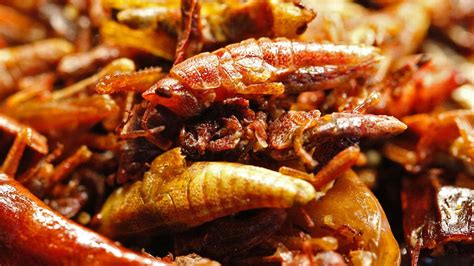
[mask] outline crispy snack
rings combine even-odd
[[[165,75],[160,68],[152,68],[130,73],[122,73],[110,75],[106,75],[98,81],[96,85],[96,89],[97,93],[102,94],[112,94],[114,93],[131,91],[141,93],[147,90],[151,86],[159,80],[165,76]]]
[[[158,32],[153,29],[132,29],[124,25],[111,21],[107,21],[102,24],[100,31],[102,39],[104,43],[112,45],[119,45],[148,52],[156,56],[171,60],[174,58],[174,53],[176,45],[176,40],[163,32]]]
[[[72,77],[76,78],[81,77],[85,75],[94,73],[102,67],[116,59],[127,57],[131,57],[135,52],[130,50],[123,47],[107,45],[101,45],[96,47],[86,52],[78,53],[67,55],[61,59],[57,66],[57,70],[61,76]]]
[[[0,6],[0,36],[6,39],[7,42],[15,44],[16,43],[25,43],[35,41],[42,39],[46,37],[46,28],[41,23],[30,17],[16,10],[16,9],[5,6]]]
[[[318,11],[318,17],[308,25],[308,30],[300,37],[306,41],[329,41],[333,43],[344,43],[373,45],[380,48],[384,55],[388,55],[389,59],[413,53],[420,45],[427,33],[430,23],[429,9],[422,4],[416,1],[400,1],[393,5],[389,5],[381,10],[375,11],[366,8],[351,1],[332,1],[318,0],[308,2],[310,7]],[[417,19],[411,19],[416,16]]]
[[[0,245],[4,251],[0,256],[1,263],[26,264],[34,263],[55,264],[109,264],[132,265],[168,265],[165,263],[136,253],[117,245],[111,241],[73,222],[66,220],[54,212],[12,178],[4,174],[0,174],[0,227],[3,232],[9,232],[8,236],[3,234],[0,238]]]
[[[306,230],[314,237],[319,237],[328,235],[332,235],[339,240],[338,250],[350,250],[350,259],[352,263],[369,263],[375,265],[396,265],[400,263],[400,252],[396,241],[391,233],[390,226],[382,208],[376,199],[367,188],[352,171],[348,171],[338,178],[333,188],[319,201],[314,201],[304,207],[314,224]],[[366,251],[374,254],[368,256],[358,253],[358,251]]]
[[[314,11],[308,8],[300,1],[270,0],[253,0],[242,3],[228,1],[226,6],[215,7],[215,6],[203,4],[203,12],[209,26],[209,30],[212,36],[212,42],[223,43],[235,42],[251,38],[258,38],[264,36],[271,38],[281,37],[294,38],[303,33],[309,23],[316,15]],[[220,9],[222,14],[217,13]]]
[[[62,57],[73,52],[74,46],[65,40],[59,39],[48,39],[46,40],[40,40],[36,42],[12,48],[6,48],[0,49],[0,97],[3,97],[14,92],[15,87],[20,78],[31,75],[39,74],[51,70],[59,61]]]
[[[331,265],[374,265],[427,264],[471,265],[473,256],[472,200],[474,185],[474,6],[470,0],[434,0],[412,1],[390,0],[66,0],[2,0],[0,6],[0,240],[0,265],[86,265]]]
[[[197,162],[188,166],[178,147],[157,157],[151,165],[151,170],[145,173],[143,181],[139,181],[126,188],[121,188],[113,193],[107,201],[99,214],[99,232],[113,238],[151,234],[162,234],[179,231],[200,225],[208,221],[240,211],[259,208],[288,208],[296,204],[305,204],[316,197],[315,190],[309,183],[262,168],[232,163],[218,162]]]
[[[404,179],[402,194],[402,202],[404,217],[403,221],[405,234],[405,239],[410,249],[413,266],[419,261],[420,252],[425,249],[436,249],[441,250],[450,244],[473,243],[474,239],[474,232],[472,229],[474,190],[472,189],[454,186],[443,185],[436,172],[432,172],[424,174],[415,180],[407,178]]]
[[[81,126],[92,125],[102,120],[116,110],[116,103],[110,97],[106,96],[95,95],[90,97],[69,99],[70,100],[57,101],[31,102],[25,103],[18,107],[13,111],[11,108],[7,113],[12,117],[31,126],[41,132],[45,132],[63,129],[73,129]],[[51,119],[52,115],[56,119]]]
[[[215,101],[221,101],[227,98],[238,95],[280,95],[284,93],[296,93],[309,90],[319,90],[334,87],[352,78],[361,77],[368,77],[379,59],[378,51],[370,47],[304,43],[281,39],[272,40],[263,38],[258,40],[248,40],[241,43],[227,46],[212,53],[204,53],[186,60],[172,68],[169,76],[161,80],[144,93],[143,97],[154,104],[163,105],[179,115],[186,117],[193,116],[200,113]]]
[[[270,38],[281,37],[293,38],[303,33],[309,23],[315,16],[315,12],[308,8],[299,1],[273,0],[253,0],[249,1],[224,1],[220,2],[212,1],[200,1],[201,8],[189,13],[180,12],[176,1],[163,1],[159,3],[143,3],[143,5],[135,5],[133,1],[126,5],[113,4],[114,8],[121,10],[117,15],[118,21],[130,27],[143,29],[150,28],[162,30],[172,36],[186,35],[187,29],[182,27],[184,21],[188,20],[189,14],[194,13],[193,23],[197,26],[193,30],[201,36],[198,43],[204,46],[209,47],[241,41],[250,38],[257,38],[265,36]]]

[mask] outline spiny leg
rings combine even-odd
[[[315,175],[313,180],[309,180],[317,190],[321,190],[328,184],[340,175],[348,170],[357,163],[360,153],[360,149],[356,146],[350,146],[340,152],[335,156]]]
[[[3,163],[2,167],[2,171],[9,176],[15,176],[16,172],[17,172],[20,161],[23,154],[26,146],[31,140],[32,132],[30,128],[24,127],[17,135],[13,144],[9,151],[7,156]]]

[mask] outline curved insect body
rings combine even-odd
[[[19,46],[0,49],[0,96],[5,96],[14,92],[16,84],[22,77],[43,73],[53,68],[62,57],[73,52],[74,46],[66,40],[54,38],[36,41],[36,42]]]
[[[163,105],[179,115],[186,117],[198,114],[212,103],[235,95],[276,95],[284,93],[296,93],[309,90],[325,89],[337,86],[351,78],[371,75],[375,69],[376,63],[380,60],[380,56],[376,48],[359,46],[306,43],[279,38],[274,40],[262,38],[257,40],[253,39],[230,45],[210,53],[203,53],[186,60],[172,68],[168,77],[162,79],[144,93],[143,97],[154,104]]]
[[[10,176],[0,173],[0,223],[2,250],[0,254],[0,261],[6,265],[150,265],[159,266],[170,265],[157,259],[153,259],[124,248],[90,230],[62,217],[48,207],[39,199]]]
[[[126,188],[121,188],[117,190],[109,197],[99,215],[100,224],[98,231],[105,235],[114,238],[133,235],[158,234],[180,231],[203,224],[214,219],[245,210],[263,208],[288,208],[297,204],[305,204],[316,198],[316,191],[310,183],[263,168],[235,163],[217,162],[196,162],[188,167],[178,147],[157,157],[153,162],[150,170],[145,175],[143,181],[139,181]]]

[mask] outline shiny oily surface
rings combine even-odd
[[[1,230],[0,239],[2,250],[0,257],[2,263],[16,265],[20,264],[51,265],[118,265],[167,265],[152,258],[148,258],[128,250],[101,236],[96,233],[62,217],[48,207],[10,177],[0,173],[0,226]],[[56,254],[52,258],[51,254]],[[79,256],[76,254],[84,254]]]
[[[308,229],[312,236],[323,236],[332,234],[340,230],[350,229],[349,231],[355,232],[357,245],[363,250],[370,251],[376,254],[376,260],[371,262],[375,265],[396,265],[400,263],[400,253],[397,242],[393,236],[386,216],[379,202],[368,188],[362,183],[354,172],[348,171],[342,175],[336,180],[333,188],[328,191],[326,195],[319,200],[311,202],[304,208],[314,221],[314,227]],[[349,247],[354,244],[350,242],[345,244]],[[340,243],[339,248],[344,248],[344,243]]]
[[[378,50],[372,47],[308,43],[288,40],[283,38],[274,39],[262,38],[257,40],[253,39],[230,45],[210,53],[202,53],[187,59],[172,68],[168,77],[161,80],[142,94],[145,99],[153,103],[165,106],[181,116],[187,117],[197,115],[215,101],[219,101],[239,95],[243,96],[255,94],[278,95],[285,93],[296,93],[304,91],[328,88],[339,85],[350,78],[369,75],[379,58]],[[297,80],[292,78],[293,75],[301,75]],[[310,80],[304,83],[305,77]]]
[[[145,173],[143,181],[139,181],[125,188],[120,188],[113,193],[105,203],[99,215],[100,225],[97,231],[112,238],[130,235],[162,234],[182,231],[205,223],[214,219],[249,209],[266,208],[288,208],[297,204],[303,205],[316,197],[316,192],[312,185],[305,181],[294,178],[263,168],[233,163],[219,162],[196,162],[188,166],[178,147],[157,157],[151,165],[151,170]]]

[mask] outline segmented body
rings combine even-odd
[[[124,92],[132,90],[138,92],[142,92],[158,81],[160,79],[166,75],[162,73],[161,68],[157,67],[138,71],[130,73],[120,73],[112,75],[107,75],[102,78],[98,81],[96,85],[96,89],[97,93],[102,94],[110,94],[118,92]]]
[[[90,230],[64,218],[53,211],[15,180],[1,172],[0,174],[0,223],[2,250],[0,257],[3,265],[137,265],[154,265],[159,266],[168,264],[134,252],[124,248]]]
[[[30,101],[19,106],[14,109],[10,108],[2,110],[5,114],[21,122],[29,125],[41,133],[64,129],[68,128],[71,129],[81,125],[87,124],[91,125],[114,113],[117,109],[117,105],[109,95],[95,95],[94,96],[81,98],[74,98],[61,101],[47,100],[49,101]],[[51,119],[52,116],[56,119]]]
[[[261,208],[287,208],[297,204],[305,204],[316,197],[316,193],[312,185],[305,181],[294,178],[263,168],[235,163],[217,162],[197,162],[188,167],[178,147],[156,158],[152,164],[150,171],[146,173],[143,181],[138,181],[128,188],[120,188],[107,200],[100,214],[101,224],[98,230],[105,235],[115,238],[129,235],[160,234],[183,230],[200,225],[211,220],[245,210]]]
[[[0,49],[0,95],[5,95],[11,93],[15,86],[17,81],[22,77],[41,73],[53,68],[62,57],[73,52],[74,48],[72,44],[62,39],[45,39],[33,43],[15,47]]]
[[[224,47],[211,53],[203,53],[190,58],[174,66],[171,70],[169,76],[161,80],[149,89],[143,93],[143,97],[152,103],[162,105],[183,116],[190,116],[198,114],[213,102],[237,95],[260,95],[264,94],[275,95],[286,93],[295,93],[303,91],[332,88],[351,78],[370,75],[379,59],[379,55],[376,48],[350,45],[342,45],[307,43],[280,38],[273,40],[266,38],[256,39],[251,39]]]
[[[352,113],[332,113],[321,117],[318,111],[305,112],[303,111],[290,111],[283,114],[277,119],[270,124],[267,132],[268,138],[268,151],[275,160],[287,160],[298,158],[309,164],[314,164],[314,158],[305,151],[316,148],[316,154],[323,152],[320,145],[330,139],[338,139],[349,138],[353,140],[357,140],[361,138],[379,138],[397,135],[406,130],[407,126],[395,118],[390,116],[366,114]],[[331,148],[337,149],[337,146],[331,144]],[[323,153],[328,154],[328,149]]]

